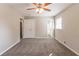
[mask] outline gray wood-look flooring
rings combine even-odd
[[[15,46],[3,54],[2,56],[48,56],[51,52],[52,54],[52,56],[76,56],[76,54],[75,54],[61,44],[55,40],[53,39],[22,39],[20,43],[19,43]]]

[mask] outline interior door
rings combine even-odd
[[[34,38],[35,36],[35,20],[31,19],[27,19],[29,20],[24,20],[24,33],[23,38]]]

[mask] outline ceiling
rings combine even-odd
[[[54,16],[58,14],[60,12],[72,4],[68,3],[53,3],[48,6],[49,10],[50,9],[52,10],[50,12],[46,11],[42,11],[44,12],[41,14],[37,14],[35,10],[25,10],[28,8],[34,7],[36,6],[32,5],[32,3],[13,3],[8,5],[12,5],[10,6],[14,8],[20,13],[21,13],[22,16]]]

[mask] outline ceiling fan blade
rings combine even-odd
[[[42,8],[46,11],[52,11],[50,9],[44,8]]]
[[[26,10],[35,10],[37,8],[29,8]]]
[[[44,6],[45,7],[51,4],[52,3],[45,3]]]
[[[33,3],[34,6],[38,7],[38,4],[37,3]]]
[[[37,4],[38,3],[34,3],[32,4],[36,6]]]
[[[41,8],[42,4],[40,3],[33,3],[33,6],[34,4],[37,8]]]

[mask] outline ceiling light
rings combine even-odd
[[[44,11],[42,8],[37,8],[36,11],[39,15],[40,14]]]
[[[52,10],[48,9],[48,5],[52,4],[50,3],[33,3],[34,6],[36,6],[36,8],[29,8],[26,10],[37,10],[35,11],[39,14],[43,12],[43,11],[47,11],[50,12]]]

